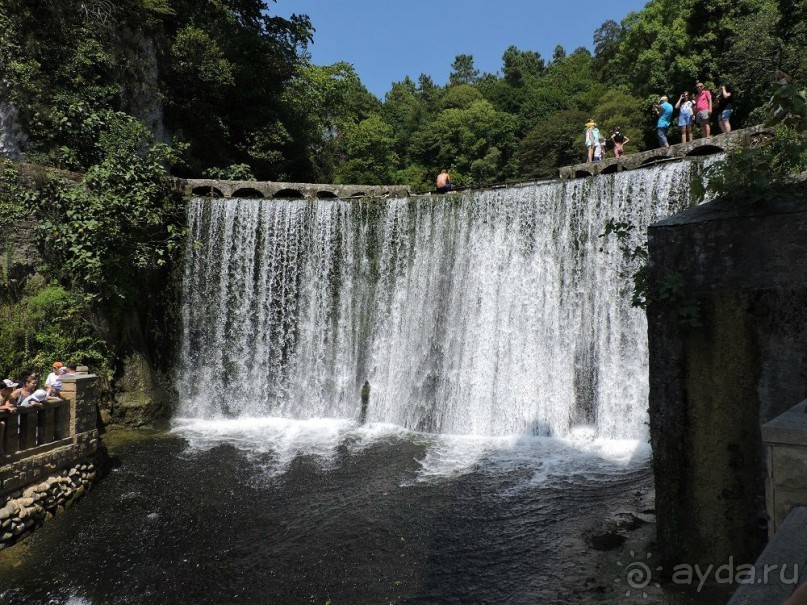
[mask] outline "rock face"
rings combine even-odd
[[[141,426],[152,422],[157,419],[167,418],[170,414],[172,399],[168,389],[164,388],[162,379],[153,368],[146,356],[139,352],[133,352],[123,360],[123,375],[116,381],[116,385],[119,390],[116,396],[116,401],[112,409],[106,415],[102,409],[102,420],[106,423],[111,422],[133,426]]]
[[[699,206],[652,225],[648,230],[652,278],[658,280],[680,275],[680,289],[667,304],[652,303],[648,310],[650,365],[650,425],[657,498],[658,541],[666,567],[680,563],[722,564],[732,555],[737,563],[754,561],[765,542],[765,464],[760,426],[804,399],[807,389],[807,232],[807,188],[802,184],[764,202],[722,200]],[[683,327],[677,320],[679,305],[699,303],[701,327]]]
[[[159,67],[157,55],[157,46],[153,38],[146,37],[140,32],[126,31],[123,35],[127,41],[122,48],[126,55],[126,74],[123,80],[122,100],[125,111],[146,125],[158,141],[170,144],[170,137],[165,128],[163,107],[160,99],[159,82]]]
[[[4,157],[18,161],[21,157],[21,149],[27,138],[22,129],[18,121],[18,113],[15,107],[7,103],[0,101],[0,157]]]

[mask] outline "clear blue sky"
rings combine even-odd
[[[446,83],[454,57],[459,54],[473,54],[477,70],[494,73],[501,69],[503,53],[508,46],[515,45],[520,49],[536,51],[549,60],[556,45],[561,44],[569,52],[582,45],[593,50],[593,33],[605,20],[612,19],[619,22],[630,12],[642,9],[648,0],[303,0],[278,0],[268,3],[271,14],[287,17],[293,13],[309,15],[316,30],[310,50],[314,64],[327,65],[341,60],[353,64],[362,81],[371,92],[382,98],[393,82],[402,80],[407,75],[415,79],[422,73],[429,74],[439,86]]]

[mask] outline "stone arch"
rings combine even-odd
[[[610,165],[605,167],[600,173],[601,174],[610,174],[617,173],[619,170],[619,165],[616,163]]]
[[[213,197],[217,198],[224,197],[222,191],[215,187],[209,186],[199,186],[192,188],[191,194],[203,197]]]
[[[317,191],[316,197],[319,199],[331,199],[338,198],[337,194],[331,191],[323,190],[319,191]]]
[[[264,196],[262,192],[254,188],[248,187],[244,187],[234,191],[231,197],[240,198],[263,198]]]
[[[694,157],[710,155],[724,152],[723,148],[719,146],[711,144],[705,144],[696,147],[687,153],[685,157]]]
[[[273,198],[298,199],[305,198],[302,192],[296,189],[289,189],[283,189],[274,194]]]
[[[577,178],[581,178],[593,176],[592,172],[585,170],[579,169],[574,172],[574,177]]]

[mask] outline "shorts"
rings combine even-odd
[[[733,113],[733,109],[727,109],[720,112],[719,117],[719,121],[724,122],[728,122],[730,118],[730,117]]]
[[[679,127],[692,126],[694,122],[692,113],[687,113],[679,115],[678,124]]]
[[[453,189],[453,185],[451,183],[447,183],[442,187],[437,187],[437,189],[436,189],[438,193],[444,193],[449,191]]]
[[[701,123],[709,122],[710,114],[711,113],[707,110],[702,110],[704,111],[699,111],[697,114],[697,118],[696,120],[698,124],[703,124]]]
[[[657,134],[660,146],[667,146],[668,144],[667,136],[668,128],[666,127],[662,128],[660,126],[657,130]]]

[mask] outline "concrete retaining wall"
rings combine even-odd
[[[652,280],[660,281],[677,274],[680,278],[680,291],[667,302],[651,304],[648,310],[650,365],[650,425],[657,499],[658,541],[665,569],[681,562],[719,565],[732,556],[736,562],[751,562],[757,557],[767,539],[765,497],[766,462],[760,426],[807,397],[807,244],[807,191],[803,185],[763,202],[723,200],[696,207],[651,226],[648,230]],[[702,327],[683,327],[678,321],[676,306],[695,301],[699,305]]]

